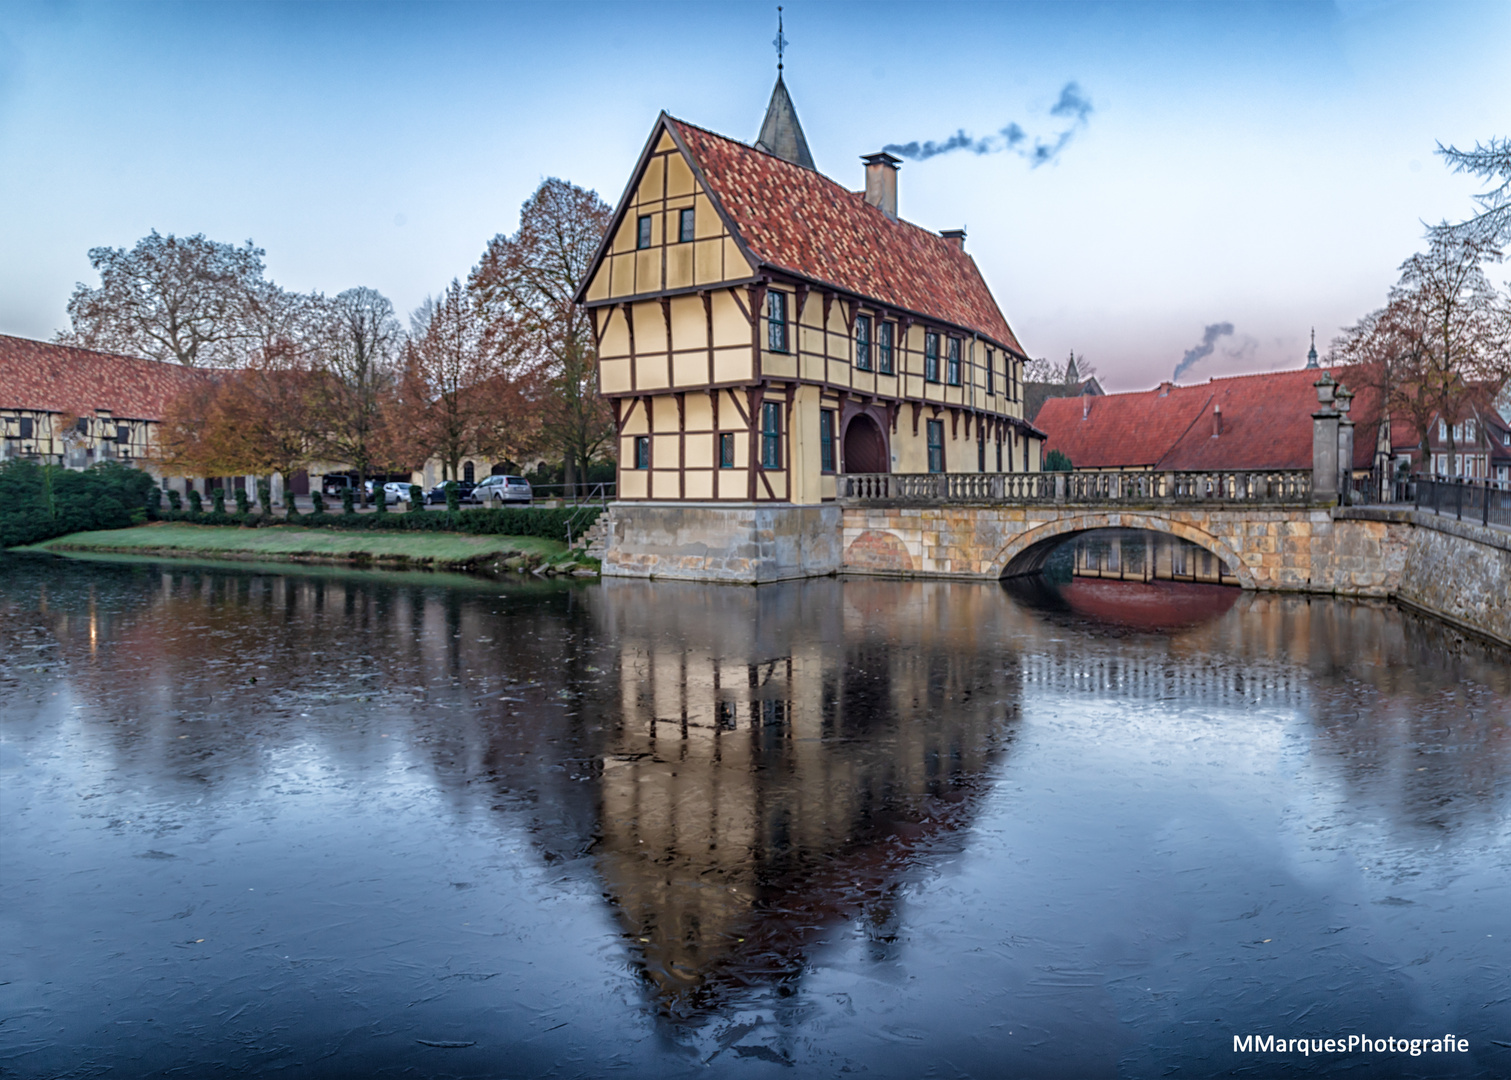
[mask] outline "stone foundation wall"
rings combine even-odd
[[[619,503],[610,507],[602,571],[605,576],[653,577],[751,584],[833,574],[841,569],[839,506],[774,506],[754,504],[718,505],[702,503]]]

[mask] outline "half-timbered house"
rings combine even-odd
[[[1027,358],[964,245],[963,229],[934,233],[897,217],[897,159],[883,153],[866,157],[866,190],[854,192],[815,171],[785,88],[779,81],[759,143],[747,145],[662,114],[656,123],[579,300],[591,310],[599,343],[601,389],[614,405],[620,430],[621,499],[772,501],[811,505],[834,497],[836,472],[963,472],[1038,469],[1040,433],[1022,419],[1022,367]]]
[[[578,300],[591,312],[598,343],[600,389],[613,405],[619,435],[619,502],[812,507],[834,500],[838,473],[1037,471],[1043,434],[1023,419],[1023,350],[966,248],[963,229],[935,233],[898,217],[898,159],[882,152],[865,157],[864,190],[853,190],[817,172],[786,88],[779,78],[758,142],[750,146],[662,113],[650,134]]]

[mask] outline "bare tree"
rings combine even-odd
[[[468,287],[485,316],[491,340],[518,372],[538,367],[544,392],[541,401],[542,434],[548,445],[562,456],[567,485],[574,489],[579,472],[613,443],[613,417],[598,392],[596,344],[588,315],[573,299],[585,282],[595,252],[607,228],[611,210],[596,194],[559,179],[547,179],[522,207],[519,230],[512,236],[496,235],[468,279]]]
[[[1487,247],[1502,248],[1511,242],[1511,139],[1493,139],[1482,145],[1477,142],[1473,150],[1463,151],[1438,144],[1437,152],[1445,158],[1454,172],[1470,174],[1499,184],[1490,190],[1474,197],[1482,209],[1468,220],[1457,224],[1442,223],[1431,230],[1435,234],[1443,234],[1445,238],[1477,242]]]
[[[1386,307],[1368,316],[1334,342],[1335,359],[1360,365],[1359,381],[1381,391],[1383,408],[1410,417],[1420,436],[1424,463],[1428,450],[1428,426],[1434,417],[1442,418],[1448,429],[1450,454],[1456,451],[1454,425],[1470,406],[1486,403],[1502,391],[1511,375],[1511,304],[1492,285],[1484,269],[1485,262],[1499,261],[1500,251],[1480,240],[1435,231],[1427,251],[1411,256],[1401,267],[1401,277],[1390,293]]]
[[[373,289],[357,288],[342,292],[333,299],[317,299],[319,331],[314,348],[316,365],[322,377],[317,384],[318,403],[314,414],[319,431],[322,456],[349,463],[358,473],[359,495],[366,502],[365,481],[384,456],[386,434],[384,430],[385,417],[396,389],[402,334],[389,300]]]
[[[207,240],[201,233],[188,237],[162,236],[154,230],[131,249],[102,247],[89,250],[90,262],[102,279],[98,289],[78,284],[67,306],[73,329],[58,336],[60,342],[94,349],[149,357],[190,367],[235,367],[244,361],[251,296],[268,286],[263,277],[263,250],[248,242],[242,247]]]
[[[430,299],[411,316],[411,332],[405,345],[397,439],[400,454],[417,463],[434,456],[442,461],[443,479],[458,479],[463,458],[475,454],[498,458],[520,453],[532,442],[531,417],[525,415],[521,384],[497,352],[470,294],[455,279],[439,299]]]

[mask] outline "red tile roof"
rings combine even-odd
[[[205,375],[179,365],[0,335],[0,409],[19,409],[85,416],[99,409],[109,410],[116,418],[159,421],[169,401]]]
[[[940,235],[905,221],[893,220],[856,193],[818,173],[752,147],[679,120],[668,118],[669,126],[689,152],[709,192],[723,210],[748,250],[765,266],[977,333],[1021,355],[1025,355],[972,258]]]
[[[1313,459],[1313,414],[1319,407],[1314,384],[1324,369],[1355,393],[1350,418],[1355,421],[1354,467],[1367,469],[1373,462],[1379,413],[1378,393],[1350,377],[1345,368],[1293,370],[1213,379],[1207,383],[1096,397],[1049,399],[1037,415],[1034,424],[1048,434],[1045,451],[1061,450],[1077,468],[1147,467],[1176,470],[1242,469],[1310,469]],[[1222,432],[1214,437],[1214,413],[1221,408]],[[1392,424],[1393,442],[1402,445],[1396,422]]]

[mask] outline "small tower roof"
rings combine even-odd
[[[1315,369],[1319,367],[1319,360],[1317,352],[1315,348],[1315,329],[1313,328],[1311,332],[1311,345],[1307,357],[1308,361],[1306,367],[1309,369]]]
[[[805,168],[816,171],[816,167],[787,89],[779,73],[755,147]]]

